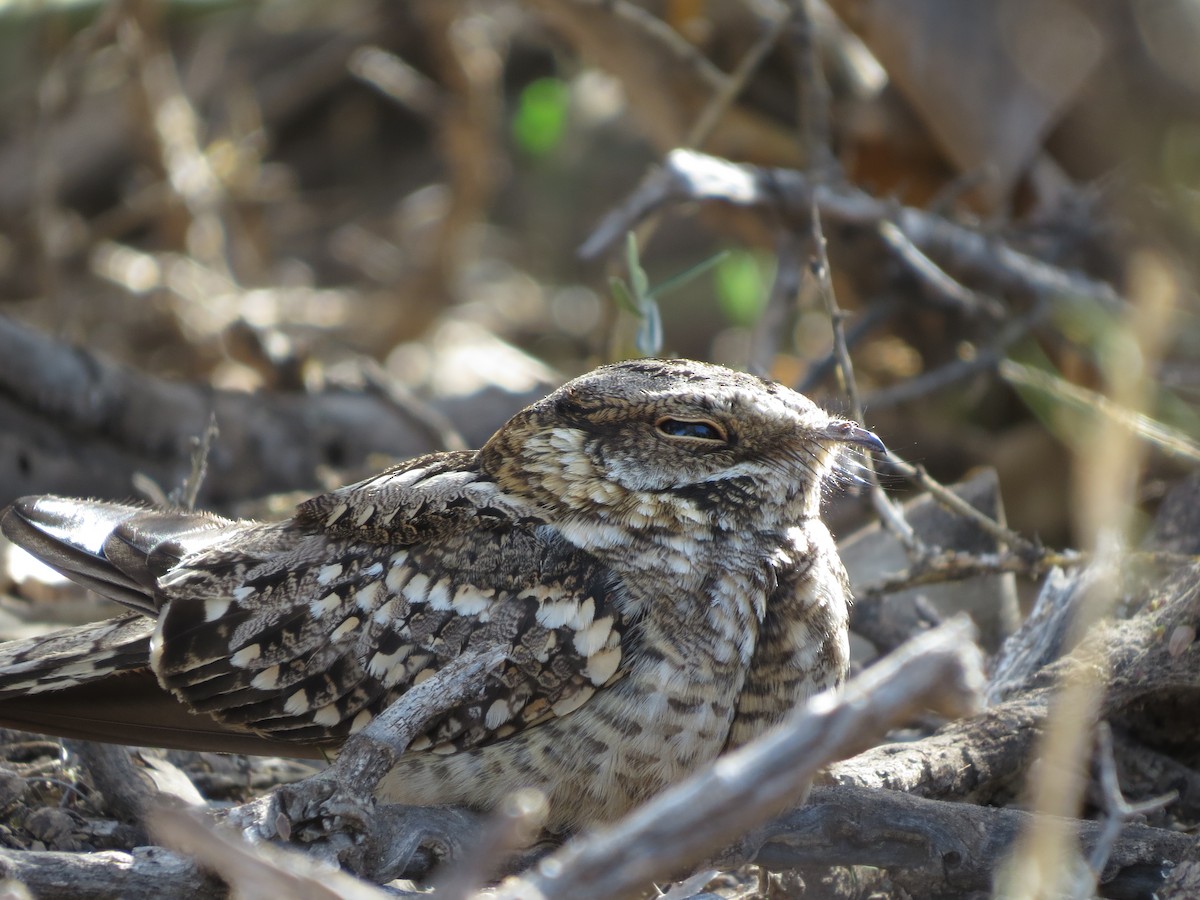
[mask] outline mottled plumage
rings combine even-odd
[[[301,755],[335,747],[401,694],[468,649],[502,646],[506,661],[486,678],[479,699],[437,718],[380,785],[384,801],[493,806],[515,787],[538,786],[551,796],[551,824],[564,828],[610,819],[717,754],[756,736],[813,693],[840,683],[846,671],[848,598],[845,574],[819,512],[821,493],[844,443],[883,446],[859,426],[832,418],[799,394],[754,377],[697,362],[643,360],[598,368],[516,415],[480,451],[430,454],[300,505],[293,519],[280,523],[232,522],[209,515],[49,497],[21,499],[3,516],[4,533],[66,574],[135,610],[115,620],[0,647],[0,723],[58,734],[174,746]]]

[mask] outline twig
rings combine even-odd
[[[1096,731],[1097,753],[1100,771],[1099,782],[1105,806],[1105,817],[1102,830],[1091,850],[1088,860],[1093,882],[1085,888],[1087,896],[1091,896],[1104,871],[1116,843],[1127,823],[1136,817],[1161,809],[1177,799],[1179,793],[1175,791],[1141,802],[1132,804],[1125,800],[1120,788],[1113,748],[1112,732],[1107,722],[1099,722]]]
[[[1011,793],[1013,780],[1028,767],[1045,724],[1058,681],[1073,668],[1095,665],[1096,659],[1107,660],[1111,674],[1099,713],[1104,718],[1125,717],[1146,704],[1151,696],[1159,703],[1185,703],[1195,696],[1200,683],[1193,652],[1172,654],[1166,637],[1180,624],[1195,622],[1200,597],[1195,589],[1200,573],[1200,557],[1181,569],[1160,589],[1146,592],[1133,602],[1144,611],[1126,621],[1102,623],[1068,656],[1047,666],[1026,689],[969,721],[952,723],[926,739],[877,747],[831,767],[823,783],[849,784],[907,792],[924,797],[988,802]]]
[[[157,145],[161,165],[171,191],[178,199],[188,218],[186,239],[187,251],[205,266],[231,282],[237,282],[229,263],[226,229],[220,215],[225,204],[224,186],[201,146],[201,120],[183,90],[173,57],[157,35],[147,34],[148,8],[124,4],[126,14],[117,32],[118,44],[133,66],[151,119],[149,124]]]
[[[823,180],[831,175],[835,167],[835,159],[832,148],[832,135],[830,109],[831,99],[816,45],[811,5],[811,0],[786,0],[790,13],[787,18],[788,34],[793,52],[797,90],[799,136],[802,156],[813,175]]]
[[[157,847],[138,847],[131,853],[115,851],[89,852],[41,852],[0,849],[0,872],[5,880],[10,879],[26,886],[34,896],[43,900],[77,900],[81,898],[121,898],[125,900],[160,900],[164,897],[185,897],[189,900],[228,900],[228,890],[216,879],[200,871],[194,862],[176,853]]]
[[[230,829],[216,828],[195,814],[176,809],[163,808],[154,811],[150,818],[151,828],[162,843],[194,857],[203,867],[216,873],[229,884],[235,897],[287,897],[296,900],[381,900],[396,896],[315,861],[302,853],[266,844],[253,844],[240,838]],[[397,896],[414,896],[404,892]]]
[[[535,840],[546,819],[548,807],[545,795],[536,789],[523,789],[512,793],[486,824],[479,844],[467,859],[460,860],[436,885],[436,894],[440,897],[450,898],[467,897],[482,887],[496,872],[513,851],[527,846]]]
[[[890,450],[885,458],[894,470],[930,493],[939,504],[971,521],[999,542],[1026,556],[1037,557],[1043,553],[1043,548],[1037,543],[1000,524],[990,517],[971,506],[927,473],[923,466],[911,464]]]
[[[126,747],[89,741],[69,740],[64,742],[68,749],[80,758],[92,778],[93,783],[114,815],[124,821],[143,827],[145,813],[155,799],[155,793],[141,777],[129,756],[130,750]]]
[[[901,304],[896,297],[886,297],[882,301],[874,303],[861,315],[855,321],[846,332],[847,349],[853,348],[873,331],[891,320],[901,310]],[[838,372],[837,353],[832,351],[827,356],[810,365],[803,378],[796,387],[799,392],[807,394],[831,375]]]
[[[1009,347],[1026,336],[1045,317],[1050,305],[1040,298],[1031,311],[1005,324],[998,335],[986,346],[977,350],[971,358],[956,360],[938,368],[884,389],[873,391],[864,401],[864,406],[875,410],[916,400],[964,380],[978,373],[997,369],[1002,362]]]
[[[777,236],[776,261],[776,271],[766,306],[754,328],[747,369],[753,373],[764,375],[769,372],[789,309],[795,301],[800,291],[803,267],[795,236],[787,229],[780,229]]]
[[[1086,563],[1087,557],[1077,551],[1061,552],[1046,550],[1033,557],[1007,550],[991,554],[974,554],[961,551],[934,550],[907,569],[874,583],[861,587],[858,592],[863,595],[881,595],[925,585],[1011,572],[1031,578],[1039,577],[1052,567],[1076,566]]]
[[[200,437],[196,439],[191,456],[191,467],[189,473],[180,486],[172,494],[170,498],[186,510],[193,510],[208,470],[208,462],[213,443],[219,434],[215,412],[210,412],[209,420]]]
[[[943,298],[948,306],[968,314],[983,314],[997,319],[1003,318],[1006,312],[1005,307],[996,298],[971,290],[953,278],[917,247],[896,224],[890,221],[881,221],[878,227],[878,233],[887,245],[908,265],[909,269],[920,281],[933,290],[936,296]]]
[[[468,653],[455,658],[430,678],[410,689],[347,741],[335,763],[315,776],[281,787],[271,795],[222,812],[222,817],[251,840],[280,838],[308,843],[318,855],[337,860],[346,868],[382,882],[394,879],[407,866],[419,840],[402,848],[392,832],[398,828],[407,831],[402,807],[376,807],[374,795],[379,783],[411,743],[437,716],[473,700],[483,688],[486,674],[498,665],[507,651],[501,645]],[[396,815],[383,815],[390,808]]]
[[[1200,444],[1184,434],[1161,423],[1142,413],[1124,407],[1105,396],[1073,384],[1065,380],[1006,359],[999,366],[1000,376],[1011,384],[1027,386],[1045,392],[1079,409],[1098,411],[1114,423],[1135,436],[1150,443],[1169,455],[1195,463],[1200,461]]]
[[[360,359],[360,368],[367,385],[382,394],[398,411],[407,416],[418,426],[425,431],[440,449],[451,450],[467,449],[468,445],[461,433],[447,416],[420,398],[406,385],[390,374],[375,360],[369,357]]]
[[[1016,631],[1008,637],[991,662],[989,682],[986,698],[989,705],[1000,703],[1027,688],[1032,679],[1046,666],[1072,648],[1067,644],[1069,624],[1076,611],[1077,603],[1094,571],[1083,566],[1069,573],[1056,567],[1050,570],[1040,589],[1032,610]]]
[[[690,150],[674,150],[668,156],[664,167],[647,177],[621,206],[606,215],[580,248],[579,255],[585,259],[596,258],[622,237],[636,222],[667,204],[691,201],[721,201],[748,207],[762,207],[788,220],[807,218],[814,201],[823,218],[843,224],[857,224],[877,230],[880,222],[891,220],[909,241],[943,269],[961,279],[965,276],[991,280],[1000,290],[1021,291],[1037,295],[1087,297],[1109,309],[1124,309],[1127,302],[1109,285],[1076,272],[1067,271],[1013,249],[992,235],[985,235],[927,211],[882,201],[842,181],[821,183],[796,170],[737,164]]]
[[[399,757],[432,720],[448,711],[466,705],[483,691],[487,675],[503,663],[507,651],[502,645],[463,653],[449,661],[432,677],[411,688],[370,722],[364,729],[349,738],[333,766],[326,772],[337,777],[340,783],[370,794]]]
[[[1016,836],[1027,826],[1032,814],[1021,810],[924,799],[901,792],[862,787],[815,787],[807,803],[767,825],[767,838],[754,861],[773,870],[801,868],[809,874],[817,867],[862,865],[886,869],[897,895],[903,890],[911,897],[962,897],[990,891],[996,868]],[[1131,825],[1113,845],[1109,867],[1099,885],[1100,896],[1150,896],[1166,877],[1162,860],[1180,861],[1196,850],[1196,837],[1165,829]],[[1065,823],[1085,849],[1098,847],[1103,829],[1100,822],[1073,820]]]
[[[859,423],[865,421],[843,326],[843,314],[838,305],[832,285],[824,235],[821,226],[819,211],[814,201],[811,206],[811,234],[815,255],[813,271],[831,321],[834,341],[834,352],[851,405],[852,414]],[[873,504],[882,522],[903,544],[910,557],[917,559],[924,555],[925,549],[910,525],[905,521],[902,513],[886,496],[879,482],[872,457],[865,453],[864,462],[870,484]]]
[[[789,18],[781,15],[774,19],[740,60],[736,68],[727,76],[722,76],[722,82],[686,134],[680,146],[701,149],[711,135],[721,117],[741,92],[751,77],[777,42]]]
[[[713,90],[719,92],[724,85],[727,76],[699,50],[668,24],[645,9],[629,0],[569,0],[573,3],[582,7],[600,8],[633,26],[661,50],[691,68],[695,76]]]
[[[542,861],[535,870],[500,886],[498,896],[505,898],[537,896],[548,900],[569,897],[579,900],[626,895],[646,882],[694,863],[787,808],[821,765],[873,739],[930,702],[947,715],[962,715],[976,708],[982,675],[980,654],[970,638],[970,625],[964,618],[919,636],[850,682],[840,700],[827,692],[815,698],[780,727],[672,788],[612,826],[579,839]]]
[[[352,52],[346,63],[349,73],[407,109],[429,119],[435,118],[445,101],[442,89],[431,79],[393,53],[373,45],[360,47]]]

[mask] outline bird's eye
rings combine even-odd
[[[725,443],[728,439],[725,429],[718,424],[709,420],[695,420],[664,417],[656,421],[656,427],[660,433],[673,438],[687,438]]]

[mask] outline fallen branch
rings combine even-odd
[[[186,897],[190,900],[216,900],[227,897],[227,889],[219,881],[202,873],[190,859],[160,847],[141,847],[130,853],[115,851],[88,853],[62,852],[35,852],[0,849],[0,879],[22,882],[38,900],[97,900],[119,897],[123,900],[158,900],[165,896]]]
[[[142,473],[167,488],[181,483],[190,471],[194,439],[215,419],[221,433],[208,458],[209,470],[200,498],[202,506],[224,505],[269,493],[312,488],[319,468],[360,466],[372,453],[402,458],[438,449],[425,426],[386,396],[376,393],[332,389],[317,393],[219,391],[205,385],[165,381],[96,356],[0,316],[0,458],[11,462],[0,468],[0,506],[26,494],[45,492],[125,499],[131,496],[133,473]],[[439,414],[455,421],[475,447],[506,419],[536,396],[498,391],[439,404]]]
[[[1129,715],[1153,715],[1154,708],[1174,709],[1173,716],[1191,715],[1200,692],[1200,673],[1194,663],[1194,653],[1167,640],[1179,626],[1193,623],[1200,610],[1200,562],[1181,567],[1141,601],[1142,612],[1128,620],[1107,622],[1095,628],[1071,655],[1039,670],[1023,681],[1024,690],[972,719],[952,723],[928,738],[907,743],[882,745],[831,767],[821,783],[870,787],[909,792],[926,798],[989,802],[1009,790],[1025,771],[1054,694],[1067,667],[1103,663],[1110,674],[1109,688],[1100,707],[1099,717],[1118,721]]]
[[[887,869],[891,882],[916,897],[960,897],[975,891],[989,891],[997,864],[1004,859],[1017,835],[1029,826],[1030,812],[923,799],[897,792],[867,788],[815,788],[807,804],[772,821],[754,862],[775,870],[829,866],[865,865]],[[1129,824],[1110,846],[1099,880],[1100,897],[1148,896],[1161,887],[1171,864],[1200,858],[1200,844],[1194,836],[1164,829]],[[1102,822],[1079,821],[1069,824],[1086,852],[1090,852],[1104,839]]]
[[[721,201],[744,207],[761,207],[792,221],[807,221],[814,203],[822,218],[833,223],[861,225],[877,230],[883,222],[890,222],[908,242],[960,281],[983,280],[994,284],[998,290],[1028,293],[1035,296],[1056,295],[1086,297],[1112,310],[1127,304],[1110,285],[1077,272],[1065,270],[1013,249],[997,238],[952,222],[939,215],[911,207],[903,207],[878,199],[847,183],[817,183],[801,171],[739,164],[689,150],[672,150],[662,168],[650,173],[627,200],[604,218],[578,251],[583,259],[595,259],[612,246],[640,220],[667,205],[695,201]]]
[[[708,855],[740,843],[733,855],[752,856],[757,843],[753,830],[797,801],[819,766],[870,741],[917,710],[931,705],[948,715],[962,715],[978,701],[981,658],[971,639],[965,618],[920,636],[851,681],[840,699],[828,693],[816,697],[785,724],[669,790],[611,826],[578,839],[541,862],[535,869],[499,886],[498,897],[574,898],[578,900],[623,896],[653,880],[684,869]]]

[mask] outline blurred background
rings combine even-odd
[[[191,444],[215,409],[219,430],[200,504],[238,512],[250,498],[341,482],[392,457],[484,439],[505,417],[564,378],[611,359],[652,351],[767,371],[832,408],[845,409],[825,306],[803,283],[767,314],[785,222],[723,204],[675,205],[638,235],[636,259],[652,288],[689,271],[687,283],[630,308],[610,280],[634,283],[625,246],[584,261],[577,249],[673,147],[688,146],[738,162],[801,169],[881,205],[886,215],[825,223],[833,275],[868,422],[893,448],[946,482],[994,465],[1012,527],[1060,547],[1082,542],[1087,530],[1073,497],[1098,409],[1151,439],[1135,481],[1138,509],[1149,514],[1169,483],[1195,468],[1200,351],[1195,284],[1200,205],[1200,5],[1190,0],[962,0],[783,2],[776,0],[285,2],[11,3],[0,5],[0,465],[0,503],[37,490],[120,496],[169,492],[189,470]],[[928,248],[887,224],[904,208],[919,209],[979,246]],[[1018,277],[1031,260],[1061,277],[1054,290]],[[1101,409],[1096,396],[1138,397],[1138,408]],[[1128,375],[1137,390],[1113,390]]]

